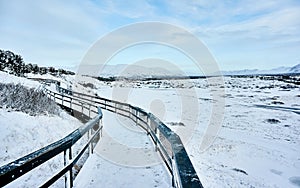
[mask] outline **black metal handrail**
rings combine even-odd
[[[103,116],[102,112],[100,107],[96,107],[98,108],[98,114],[84,125],[80,127],[65,137],[53,143],[38,150],[16,160],[6,165],[0,167],[0,187],[4,186],[15,180],[28,172],[61,153],[64,152],[64,163],[65,167],[57,174],[43,185],[44,187],[48,187],[67,172],[70,171],[70,186],[72,187],[73,184],[72,169],[76,163],[86,150],[91,145],[92,149],[91,152],[93,152],[93,147],[98,141],[100,137],[100,133],[103,127],[98,125]],[[69,151],[69,159],[72,160],[72,153],[71,147],[81,138],[87,133],[89,136],[89,132],[93,134],[87,143],[76,157],[68,165],[66,162],[66,155],[68,149]],[[62,98],[63,95],[56,93],[57,95],[61,95]],[[66,183],[66,176],[65,181]],[[71,100],[77,100],[73,99]]]
[[[87,94],[84,94],[68,90],[57,85],[57,91],[65,94],[65,95],[82,101],[89,105],[99,105],[101,108],[123,116],[127,117],[136,122],[136,124],[146,131],[150,136],[167,167],[172,177],[172,185],[175,187],[203,187],[186,151],[180,137],[155,116],[138,107],[125,103]],[[71,107],[71,101],[70,104]]]

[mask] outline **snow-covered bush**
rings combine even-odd
[[[17,111],[21,111],[30,115],[34,116],[40,114],[55,114],[59,115],[60,109],[56,104],[56,103],[48,98],[47,97],[43,92],[43,91],[37,89],[31,88],[30,89],[19,84],[16,85],[12,83],[8,84],[6,84],[0,83],[0,107],[2,108],[6,108],[11,109]]]

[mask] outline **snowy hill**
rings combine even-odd
[[[248,75],[265,74],[281,74],[296,73],[300,73],[300,64],[298,64],[292,67],[284,67],[284,66],[272,69],[266,70],[252,69],[248,69],[232,71],[222,71],[222,74],[225,75]]]
[[[137,65],[117,64],[119,65],[106,65],[101,68],[100,65],[81,65],[78,69],[78,73],[81,75],[85,75],[105,77],[115,77],[138,78],[143,78],[164,77],[177,77],[184,76],[187,74],[191,75],[195,75],[195,73],[184,73],[178,70],[173,69],[169,67],[157,66],[158,67],[153,66]],[[246,75],[269,74],[281,74],[296,73],[300,73],[300,64],[290,67],[283,66],[272,69],[265,70],[253,69],[223,71],[212,74],[213,75],[219,75],[220,73],[223,75]]]
[[[169,67],[155,66],[135,65],[120,64],[116,65],[106,65],[102,68],[98,65],[88,65],[80,66],[78,70],[78,73],[82,75],[100,76],[103,77],[116,77],[137,78],[141,78],[162,77],[183,76],[183,73],[177,70],[175,70]]]
[[[291,68],[290,68],[289,72],[292,73],[300,73],[300,64],[297,64],[299,65],[294,66]]]

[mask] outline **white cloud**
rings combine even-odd
[[[0,29],[1,33],[3,33],[0,37],[1,48],[13,50],[23,55],[25,60],[38,62],[44,64],[59,64],[67,59],[70,59],[65,62],[79,62],[84,53],[94,40],[96,40],[103,33],[102,20],[96,17],[99,9],[89,2],[82,2],[74,3],[71,1],[23,1],[13,0],[11,1],[1,2],[1,11],[0,18],[2,26]]]
[[[300,7],[291,7],[278,11],[270,13],[260,17],[250,19],[246,21],[239,22],[226,24],[216,27],[199,27],[193,30],[195,32],[199,32],[205,36],[216,37],[219,39],[220,37],[224,38],[243,38],[265,40],[280,40],[282,37],[286,40],[290,40],[292,39],[299,40],[300,34],[300,17]]]
[[[234,48],[236,44],[242,45],[249,50],[255,51],[261,48],[263,42],[267,44],[263,48],[279,47],[286,47],[285,51],[300,41],[300,5],[299,1],[285,0],[253,1],[247,0],[242,1],[190,0],[183,1],[179,0],[169,1],[113,1],[109,0],[89,1],[65,1],[53,0],[49,1],[19,0],[0,1],[0,13],[1,31],[0,39],[1,49],[9,49],[23,55],[25,60],[54,65],[64,62],[79,62],[91,45],[98,39],[105,34],[126,24],[145,21],[161,21],[179,25],[187,28],[206,42],[212,50],[222,53],[228,52],[239,55]],[[290,51],[291,57],[295,56],[294,51]],[[226,62],[232,57],[226,56]],[[154,30],[148,32],[160,32]]]
[[[135,19],[145,17],[152,15],[153,15],[153,12],[154,8],[146,1],[134,0],[130,1],[114,0],[116,1],[107,0],[103,0],[99,2],[101,7],[103,7],[105,13],[108,14],[117,15],[131,19]]]

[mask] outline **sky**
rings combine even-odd
[[[281,0],[255,1],[245,0],[241,1],[233,0],[213,0],[209,1],[199,0],[176,0],[172,1],[164,0],[134,0],[130,1],[90,0],[81,1],[77,0],[40,0],[12,0],[8,1],[0,0],[0,49],[9,50],[21,55],[27,63],[36,63],[42,66],[67,67],[77,67],[93,44],[110,33],[128,25],[137,23],[155,21],[174,25],[184,29],[199,39],[209,50],[221,70],[262,69],[269,69],[284,66],[293,66],[300,63],[300,0]],[[188,69],[189,60],[181,54],[180,50],[160,44],[129,46],[121,51],[111,59],[110,64],[127,64],[149,58],[159,58],[176,63],[183,69]],[[162,32],[154,28],[152,32],[157,33]]]

